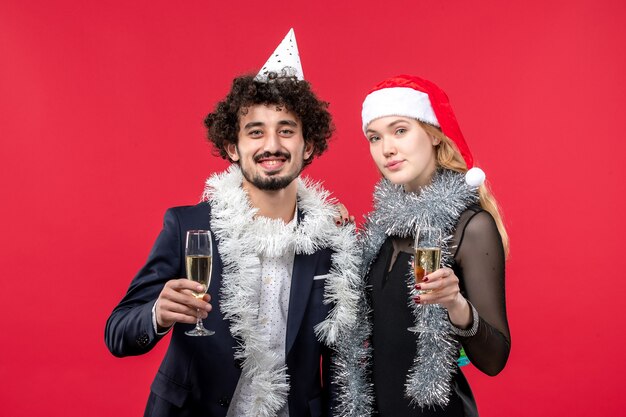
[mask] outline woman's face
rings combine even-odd
[[[370,143],[370,150],[372,157],[378,168],[387,179],[393,183],[403,185],[407,191],[415,191],[420,187],[429,183],[436,168],[436,153],[435,146],[439,143],[439,139],[429,136],[414,118],[396,116],[388,116],[374,120],[369,124],[365,133]]]

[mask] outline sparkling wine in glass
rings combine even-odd
[[[210,231],[206,230],[189,230],[186,236],[186,250],[185,248],[187,278],[203,286],[203,291],[199,292],[191,291],[196,298],[202,298],[209,288],[212,269],[212,243]],[[189,336],[209,336],[214,334],[215,332],[204,327],[199,310],[198,312],[197,321],[194,329],[184,333]]]
[[[440,268],[441,257],[442,235],[441,229],[433,227],[421,227],[417,229],[414,242],[414,249],[415,253],[414,262],[414,272],[416,284],[421,284],[425,276]],[[408,330],[415,332],[421,332],[428,331],[427,325],[419,322],[417,326],[408,328]],[[428,308],[435,308],[435,306],[422,306],[422,318]],[[417,294],[425,294],[433,290],[419,290]]]

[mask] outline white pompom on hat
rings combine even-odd
[[[465,180],[468,185],[472,187],[478,187],[483,184],[486,178],[486,175],[483,170],[477,167],[472,167],[466,172],[465,176]]]
[[[445,135],[453,141],[466,163],[468,170],[466,174],[466,183],[472,187],[477,187],[484,183],[485,173],[479,168],[473,166],[473,157],[460,129],[446,93],[433,83],[427,80],[411,75],[399,75],[382,81],[373,88],[363,102],[362,111],[362,128],[365,133],[370,122],[381,117],[392,116],[401,116],[413,118],[440,128]]]

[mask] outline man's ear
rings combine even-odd
[[[312,155],[314,151],[314,146],[313,142],[305,142],[304,153],[304,160],[308,160]]]
[[[240,160],[239,156],[237,146],[236,144],[231,142],[226,145],[225,149],[228,155],[231,160],[236,162]]]

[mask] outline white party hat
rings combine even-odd
[[[261,82],[267,82],[269,73],[274,73],[279,76],[294,76],[299,80],[304,80],[304,77],[295,36],[293,28],[291,28],[287,34],[263,66],[254,79]]]

